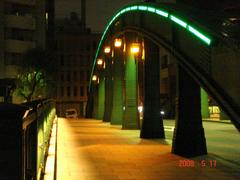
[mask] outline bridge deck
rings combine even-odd
[[[77,120],[68,120],[63,118],[59,118],[58,123],[58,143],[57,176],[57,180],[78,180],[82,179],[93,180],[122,179],[134,179],[138,180],[147,179],[221,179],[236,179],[240,175],[239,173],[231,174],[230,168],[227,172],[217,164],[217,168],[211,168],[209,164],[202,168],[199,162],[203,158],[207,160],[207,156],[192,159],[195,163],[195,167],[180,167],[179,164],[182,160],[189,160],[170,153],[171,147],[168,140],[145,140],[139,138],[139,131],[135,130],[121,130],[120,126],[110,126],[109,123],[103,123],[102,121],[81,119]],[[171,131],[171,128],[167,127],[165,130]]]

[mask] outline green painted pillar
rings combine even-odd
[[[207,92],[203,89],[201,87],[201,110],[202,118],[205,119],[209,118],[210,117],[209,113],[209,109],[208,106],[209,108],[208,101],[208,96]]]
[[[112,75],[112,60],[111,55],[110,53],[105,55],[105,106],[103,120],[105,122],[110,122],[111,120],[112,105],[113,101],[112,97],[113,95]]]
[[[99,78],[98,93],[98,102],[97,115],[97,119],[103,119],[105,106],[105,81],[104,76],[102,73]]]
[[[176,113],[176,123],[173,136],[172,153],[180,155],[186,157],[192,157],[207,154],[206,142],[205,138],[204,131],[202,124],[200,92],[200,87],[192,78],[181,66],[177,65],[177,84]]]
[[[111,124],[120,125],[122,124],[123,120],[123,79],[123,49],[119,47],[114,49],[114,59],[113,78],[114,78],[113,85],[113,100],[111,116]]]
[[[163,124],[163,120],[160,113],[161,109],[160,104],[160,64],[159,47],[154,44],[149,40],[145,38],[144,45],[145,49],[144,74],[144,100],[143,117],[143,121],[140,136],[142,138],[165,138],[165,136]]]
[[[136,60],[134,55],[130,52],[131,43],[134,42],[134,35],[130,34],[127,34],[126,39],[126,52],[125,59],[126,57],[125,68],[125,93],[124,91],[125,97],[125,107],[123,119],[123,123],[122,128],[125,129],[138,129],[139,127],[138,113],[137,98],[137,60]]]

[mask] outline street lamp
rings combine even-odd
[[[118,38],[114,40],[114,46],[117,47],[121,47],[122,45],[122,39]]]
[[[132,44],[130,48],[130,52],[135,55],[139,53],[140,49],[140,44],[138,43],[132,43]]]
[[[97,81],[98,77],[97,79],[97,75],[93,75],[92,78],[93,81]]]
[[[99,58],[97,61],[97,64],[100,66],[104,65],[103,64],[103,60]]]
[[[104,49],[104,53],[109,54],[111,50],[111,47],[110,46],[106,46]]]

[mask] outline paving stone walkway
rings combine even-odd
[[[194,159],[188,159],[172,154],[171,153],[171,144],[166,140],[153,140],[139,139],[139,130],[121,130],[120,126],[112,126],[108,123],[104,123],[98,120],[86,119],[71,120],[62,118],[58,118],[58,125],[57,180],[164,180],[209,179],[217,180],[226,179],[239,179],[240,175],[240,172],[231,171],[231,170],[222,165],[211,166],[208,156],[199,157]],[[189,162],[194,162],[194,167],[180,167]],[[203,159],[205,163],[205,167],[200,163]]]

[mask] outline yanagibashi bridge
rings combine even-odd
[[[204,93],[209,94],[220,106],[228,115],[239,131],[240,127],[240,75],[239,71],[240,63],[239,39],[235,38],[224,25],[225,21],[221,18],[207,14],[197,14],[187,9],[162,4],[140,3],[121,8],[114,16],[108,24],[103,34],[99,45],[97,51],[91,75],[91,82],[89,86],[90,95],[89,107],[88,111],[92,112],[92,116],[112,124],[121,124],[123,129],[134,129],[141,128],[140,138],[164,138],[164,132],[162,118],[160,112],[162,111],[161,94],[162,89],[160,85],[162,80],[161,76],[171,76],[171,68],[165,69],[166,61],[175,62],[176,82],[175,88],[177,93],[174,98],[176,111],[176,123],[173,140],[172,152],[184,156],[195,156],[207,153],[204,134],[204,130],[202,126],[202,116],[204,116],[204,108],[208,108],[208,98]],[[142,113],[142,120],[140,120],[139,106]],[[228,20],[232,16],[224,18]]]

